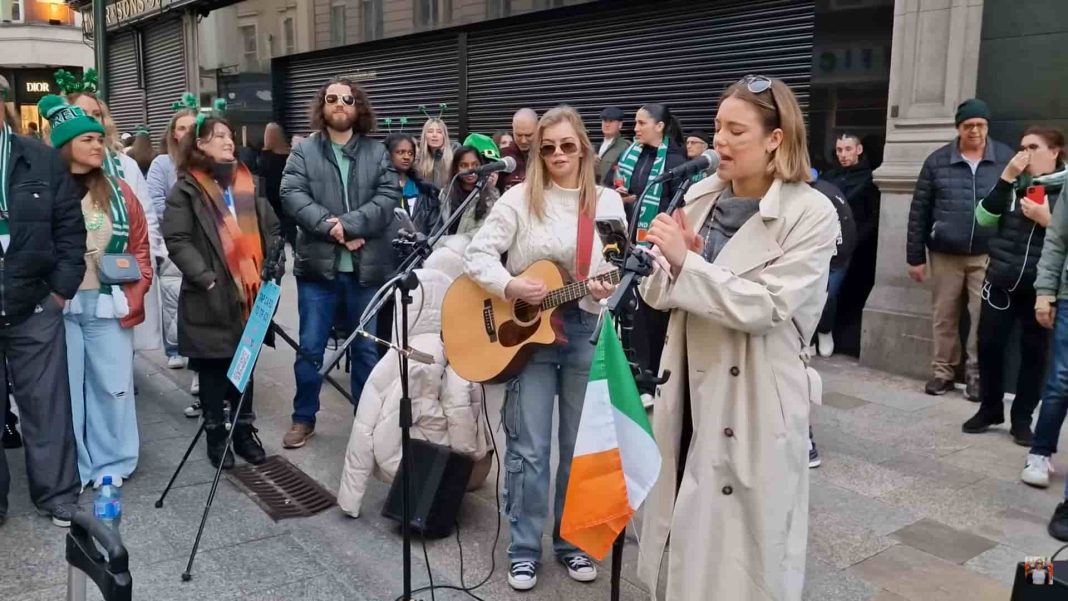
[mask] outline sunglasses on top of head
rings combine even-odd
[[[325,97],[325,102],[330,105],[338,104],[339,102],[347,106],[354,106],[356,102],[355,96],[349,95],[327,94]]]
[[[579,151],[579,147],[577,143],[573,142],[564,142],[558,145],[547,143],[542,145],[540,149],[540,156],[544,158],[552,157],[558,149],[567,155],[576,155]]]

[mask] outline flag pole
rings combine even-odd
[[[620,597],[620,589],[622,565],[626,529],[625,526],[613,544],[612,555],[610,601],[619,601]]]

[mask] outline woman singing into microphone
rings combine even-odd
[[[538,260],[552,260],[575,277],[582,277],[583,265],[593,274],[601,262],[601,245],[592,227],[595,218],[624,216],[621,198],[616,192],[595,186],[596,155],[578,113],[567,106],[550,110],[540,119],[531,146],[538,158],[531,161],[525,182],[509,189],[492,208],[486,220],[465,251],[465,271],[485,289],[503,298],[519,299],[538,307],[548,293],[543,282],[517,276]],[[597,569],[586,555],[560,537],[559,531],[564,499],[594,348],[589,342],[597,319],[597,295],[560,310],[567,341],[537,350],[518,377],[509,383],[502,418],[507,437],[505,458],[506,477],[504,494],[511,535],[509,585],[516,590],[533,589],[542,553],[542,536],[549,509],[551,440],[554,406],[559,398],[559,456],[554,503],[553,552],[575,580],[586,582],[596,579]],[[580,232],[585,230],[589,251],[579,258]],[[500,258],[507,251],[506,265]]]
[[[808,517],[807,443],[811,389],[802,350],[816,328],[826,295],[829,267],[839,230],[835,207],[806,183],[809,173],[805,126],[796,98],[784,83],[761,76],[747,76],[724,91],[715,120],[714,148],[722,158],[717,174],[692,186],[684,210],[656,217],[647,238],[670,266],[645,280],[640,293],[652,307],[672,312],[662,366],[673,374],[656,394],[653,430],[663,458],[660,478],[646,502],[638,567],[640,577],[655,591],[668,538],[667,599],[673,601],[737,600],[742,601],[798,601],[802,598]]]

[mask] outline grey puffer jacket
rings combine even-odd
[[[347,240],[364,239],[365,245],[354,254],[354,271],[361,284],[367,286],[380,285],[394,270],[398,261],[391,243],[398,227],[394,217],[394,208],[400,206],[401,192],[397,173],[392,168],[388,152],[382,143],[365,136],[354,135],[342,151],[351,159],[348,180],[348,198],[343,198],[342,175],[328,136],[317,131],[293,149],[283,171],[280,192],[283,209],[299,225],[295,251],[294,274],[298,279],[331,280],[335,277],[339,245],[329,234],[333,225],[326,220],[336,216],[341,222]]]
[[[979,226],[974,217],[976,206],[992,190],[1007,163],[1015,153],[1007,146],[988,137],[984,155],[974,173],[959,151],[959,139],[932,152],[925,161],[917,182],[910,210],[907,232],[907,261],[909,265],[921,265],[927,263],[926,250],[953,255],[980,255],[988,253],[988,242],[995,228]]]

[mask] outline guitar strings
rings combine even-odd
[[[574,299],[572,295],[582,293],[578,296],[584,296],[588,291],[588,283],[589,279],[568,284],[548,294],[538,309],[546,309],[554,307]],[[617,269],[603,274],[594,275],[591,279],[604,280],[608,280],[614,284],[620,282],[620,271]],[[526,309],[532,306],[522,300],[518,300],[515,305],[515,309]]]

